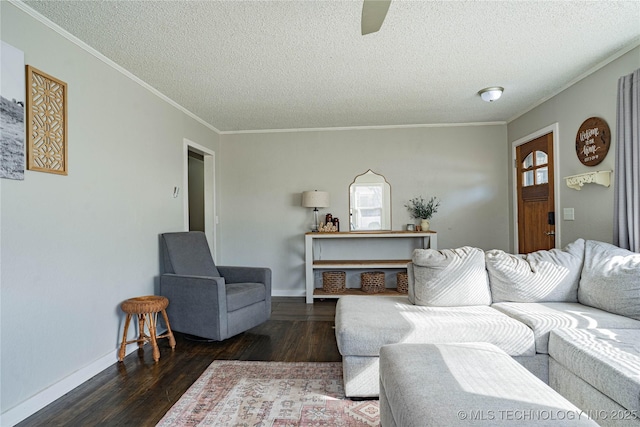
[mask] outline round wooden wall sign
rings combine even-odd
[[[611,134],[608,125],[603,119],[596,117],[591,117],[583,122],[576,135],[576,153],[579,160],[586,166],[594,166],[602,162],[608,153],[611,141]]]

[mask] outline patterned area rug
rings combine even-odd
[[[378,401],[352,401],[345,398],[344,394],[341,363],[304,363],[225,361],[214,361],[201,376],[169,411],[156,426],[262,426],[285,427],[302,426],[353,427],[379,425],[379,410]]]

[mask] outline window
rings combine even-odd
[[[545,153],[541,151],[536,151],[536,165],[543,165],[548,163],[548,155]]]
[[[535,151],[527,155],[522,163],[523,173],[522,182],[522,186],[525,187],[536,185],[545,184],[549,182],[548,171],[548,154],[542,151]]]
[[[536,170],[536,184],[541,184],[548,183],[548,169],[547,167],[543,167]]]
[[[529,168],[533,166],[533,153],[529,153],[526,157],[523,163],[523,167],[525,168]]]

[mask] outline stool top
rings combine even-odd
[[[121,305],[121,309],[126,313],[133,314],[155,313],[164,310],[169,305],[169,301],[166,297],[151,295],[149,296],[144,296],[127,299]]]

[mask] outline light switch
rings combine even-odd
[[[563,219],[568,221],[572,221],[575,220],[574,212],[574,208],[563,208]]]

